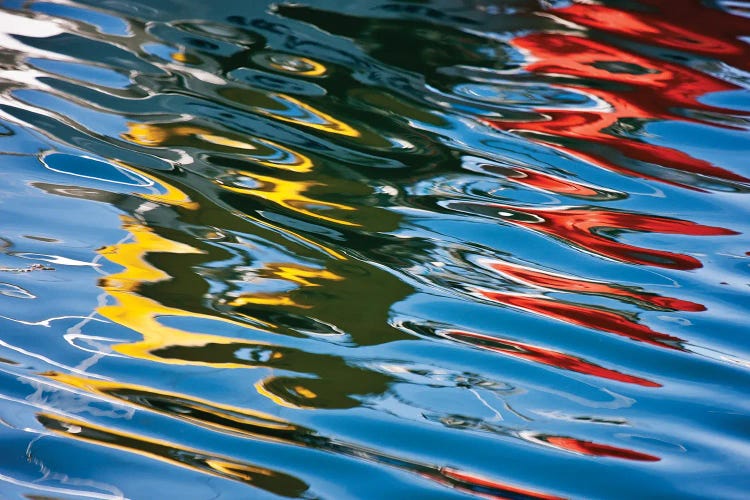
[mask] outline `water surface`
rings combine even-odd
[[[750,487],[750,327],[750,166],[750,22],[747,2],[682,0],[534,1],[316,1],[310,2],[66,1],[5,1],[0,8],[0,251],[0,497],[5,498],[425,498],[743,498]]]

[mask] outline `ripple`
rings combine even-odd
[[[69,1],[11,2],[0,8],[0,155],[3,160],[0,310],[0,421],[5,431],[0,497],[142,498],[160,490],[191,498],[289,497],[564,498],[705,496],[734,499],[744,496],[750,368],[746,335],[750,172],[743,161],[748,127],[748,22],[741,2],[602,1],[399,2],[316,3],[218,2]]]

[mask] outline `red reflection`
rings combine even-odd
[[[441,334],[445,337],[482,348],[514,357],[520,358],[563,369],[602,378],[649,387],[661,387],[661,384],[645,379],[621,373],[617,371],[608,369],[573,356],[527,344],[481,334],[459,331],[449,331]]]
[[[565,450],[593,456],[619,458],[630,460],[655,462],[661,460],[659,457],[631,450],[593,442],[581,440],[569,437],[557,436],[539,436],[540,439],[554,446]]]
[[[683,220],[602,209],[566,208],[548,208],[544,209],[493,204],[500,212],[507,211],[513,216],[503,220],[536,231],[560,238],[592,252],[624,262],[675,269],[686,270],[700,268],[703,264],[697,259],[687,255],[639,247],[619,242],[599,234],[603,230],[623,229],[627,230],[701,236],[739,234],[734,231],[723,228],[703,225]]]
[[[566,322],[611,333],[660,347],[681,350],[675,344],[682,341],[682,339],[655,331],[645,325],[638,323],[624,315],[611,311],[590,306],[560,301],[543,296],[510,293],[494,291],[478,290],[481,295],[493,301]]]
[[[563,498],[509,485],[498,482],[480,475],[448,467],[442,467],[439,472],[445,477],[451,480],[460,482],[483,488],[498,490],[532,499],[547,500],[561,500]]]
[[[508,180],[524,185],[543,190],[569,196],[588,197],[598,197],[601,193],[591,187],[566,179],[541,172],[523,168],[514,167],[513,170],[521,175],[508,176]]]
[[[748,178],[677,150],[613,135],[607,132],[608,128],[618,125],[622,119],[634,119],[640,122],[651,120],[668,120],[697,121],[675,113],[681,108],[716,111],[721,109],[700,103],[697,99],[707,93],[737,89],[736,86],[684,66],[643,56],[578,36],[553,33],[537,33],[515,38],[512,43],[520,49],[530,54],[533,61],[525,66],[528,71],[547,75],[575,77],[571,84],[587,86],[586,93],[608,104],[606,109],[536,109],[545,116],[541,121],[525,122],[495,119],[483,121],[499,129],[522,131],[540,134],[539,140],[554,143],[555,147],[611,170],[676,184],[670,181],[636,171],[613,160],[612,152],[591,150],[592,143],[602,145],[628,158],[696,174],[711,176],[728,181],[749,182]],[[587,150],[568,144],[557,144],[556,139],[584,139]],[[608,88],[589,88],[591,83],[609,82]]]
[[[639,0],[639,4],[650,7],[647,11],[625,10],[603,5],[589,4],[576,4],[555,11],[558,16],[581,25],[654,45],[673,48],[707,56],[716,57],[740,69],[750,70],[750,58],[748,58],[747,46],[739,37],[747,36],[750,31],[747,19],[733,15],[718,8],[710,8],[702,0]]]
[[[703,311],[707,308],[701,304],[675,298],[662,296],[650,293],[636,291],[625,287],[544,271],[502,261],[488,261],[487,265],[496,271],[520,283],[537,287],[568,292],[598,295],[608,297],[632,299],[637,302],[649,304],[663,310],[670,310],[696,312]]]

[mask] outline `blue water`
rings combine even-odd
[[[745,498],[750,487],[750,171],[746,159],[750,153],[750,5],[735,1],[379,1],[286,3],[104,0],[0,3],[0,161],[0,498],[198,498]]]

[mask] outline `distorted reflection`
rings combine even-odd
[[[63,3],[33,0],[0,6],[0,155],[4,163],[0,206],[5,223],[0,238],[0,419],[5,435],[0,497],[143,498],[163,490],[184,498],[279,496],[296,498],[381,497],[539,499],[702,495],[736,499],[744,496],[743,466],[750,458],[742,431],[749,385],[746,328],[750,174],[743,160],[749,143],[747,9],[741,2],[631,0],[354,2],[168,2],[67,0]]]
[[[703,225],[688,221],[664,217],[602,209],[571,207],[537,208],[499,204],[484,205],[456,202],[449,205],[452,209],[493,217],[518,226],[563,240],[589,252],[605,257],[628,263],[682,270],[688,270],[702,267],[702,263],[696,258],[689,255],[640,247],[620,242],[614,239],[625,231],[650,232],[669,234],[701,236],[733,235],[738,233],[730,229]]]

